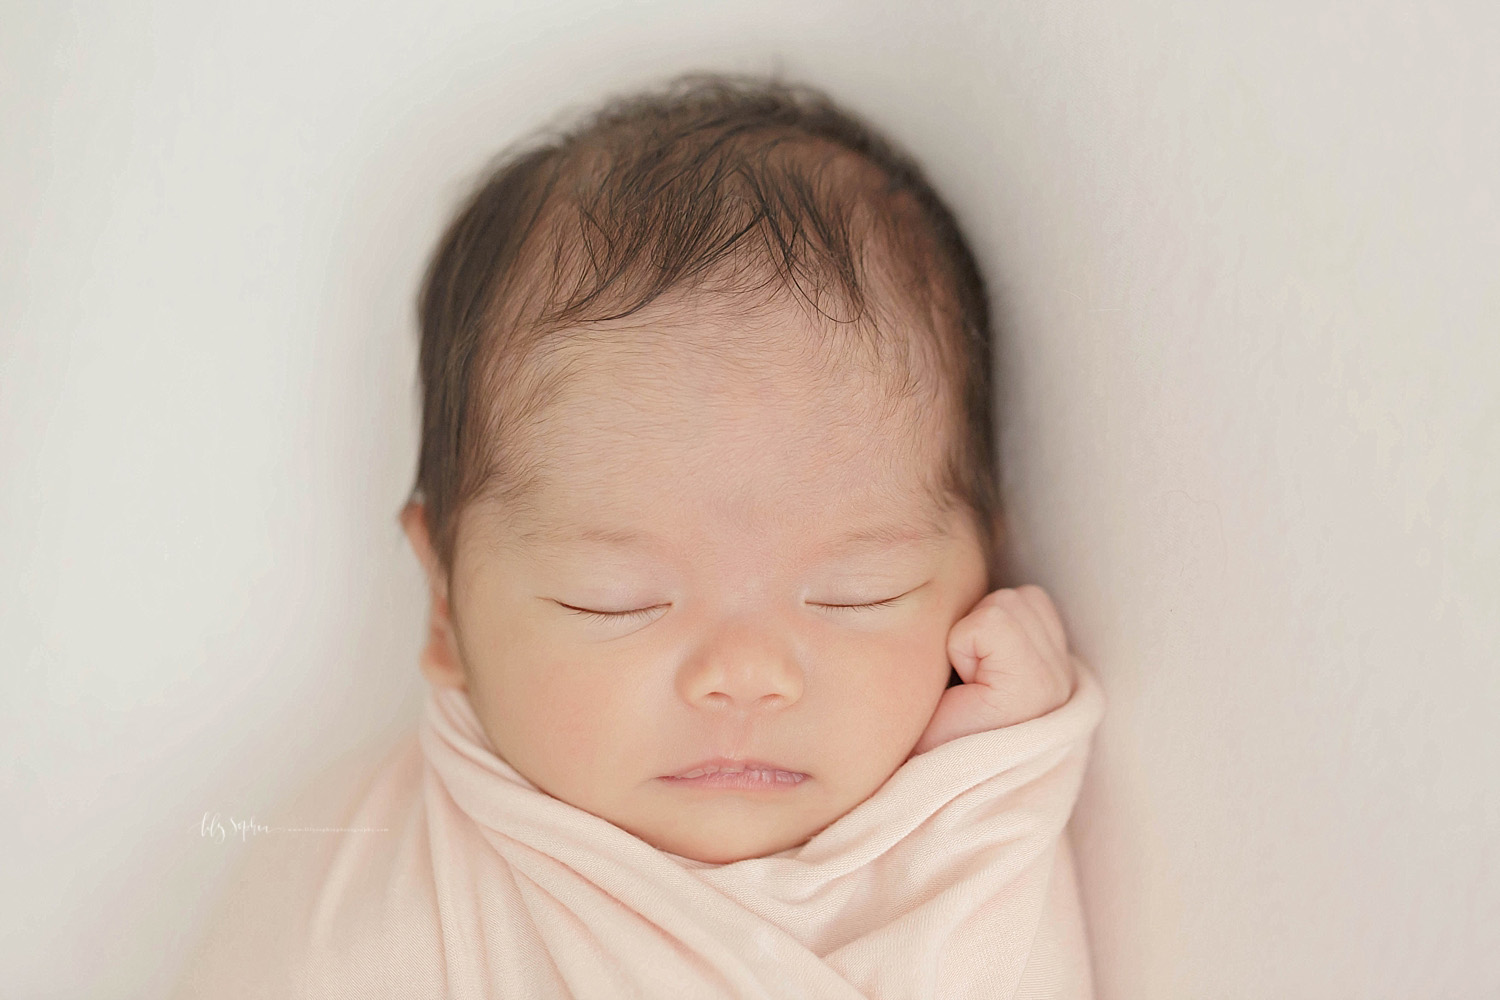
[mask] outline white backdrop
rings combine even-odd
[[[203,813],[259,814],[333,760],[409,726],[416,706],[422,587],[394,520],[415,463],[413,295],[425,255],[466,183],[498,147],[554,112],[683,68],[773,68],[823,84],[918,152],[973,234],[1007,331],[1000,352],[1006,482],[1024,577],[1048,588],[1111,699],[1075,824],[1102,998],[1500,996],[1500,663],[1500,69],[1500,20],[1491,4],[1354,2],[897,5],[862,2],[386,3],[0,3],[0,858],[0,982],[7,997],[154,997],[171,981],[237,851],[199,836]]]

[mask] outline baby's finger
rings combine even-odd
[[[1050,661],[1056,658],[1054,638],[1030,598],[1019,589],[1009,588],[994,592],[995,604],[1007,612],[1026,636],[1032,648],[1032,659],[1039,661]]]
[[[1033,642],[1008,608],[987,598],[951,628],[946,651],[950,662],[964,683],[975,683],[980,661],[986,661],[993,666],[1024,663],[1038,655],[1032,648]]]
[[[1054,603],[1042,588],[1032,585],[1026,585],[1018,589],[1027,597],[1038,620],[1042,622],[1055,643],[1053,655],[1049,662],[1049,672],[1056,687],[1054,699],[1049,703],[1055,706],[1070,697],[1076,686],[1076,671],[1068,646],[1065,631]]]
[[[1066,655],[1068,646],[1065,630],[1055,604],[1043,588],[1032,584],[1026,584],[1015,589],[1026,598],[1044,626],[1051,640],[1053,649],[1059,656]]]

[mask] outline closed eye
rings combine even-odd
[[[572,614],[592,620],[601,621],[636,620],[647,616],[662,605],[622,611],[599,611],[567,605],[561,602],[557,602],[563,607],[569,609]]]
[[[857,610],[867,610],[894,606],[904,595],[877,602],[858,604],[818,604],[815,606],[834,609]]]

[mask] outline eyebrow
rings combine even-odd
[[[906,544],[929,544],[949,538],[951,533],[947,526],[932,516],[924,516],[912,522],[889,522],[850,531],[826,543],[816,551],[820,554],[876,545],[887,546]]]
[[[930,512],[914,520],[885,522],[851,530],[815,548],[814,554],[820,556],[864,547],[906,545],[929,545],[951,537],[951,530]],[[624,548],[662,542],[662,538],[654,533],[626,528],[591,526],[572,528],[550,525],[539,525],[532,530],[522,533],[522,538],[529,542],[548,542],[560,544],[590,542]]]

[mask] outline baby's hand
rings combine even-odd
[[[1075,678],[1062,623],[1049,596],[1037,585],[1024,585],[1018,588],[997,590],[986,595],[949,630],[947,655],[963,682],[946,690],[910,756],[915,756],[961,736],[1016,724],[1044,715],[1066,702],[1074,690]]]

